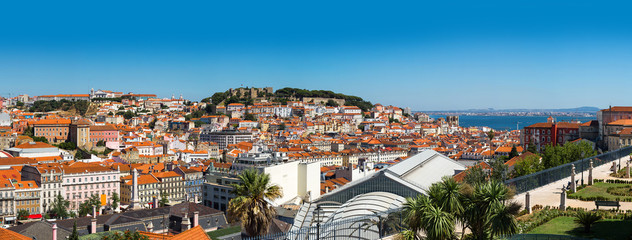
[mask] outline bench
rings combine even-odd
[[[599,207],[600,206],[617,207],[617,209],[618,211],[620,206],[619,201],[595,201],[595,204],[598,211]]]

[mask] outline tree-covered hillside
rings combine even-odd
[[[320,98],[344,99],[347,106],[356,106],[360,108],[364,111],[367,111],[373,107],[373,105],[370,101],[366,101],[360,97],[342,94],[327,90],[310,90],[294,88],[282,88],[274,92],[274,94],[260,94],[259,96],[239,95],[231,95],[229,91],[223,92],[218,92],[209,97],[202,100],[204,102],[209,102],[216,105],[223,104],[238,103],[242,103],[246,105],[252,105],[257,98],[264,99],[274,102],[285,103],[292,100],[300,100],[307,97]]]

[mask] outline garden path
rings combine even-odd
[[[544,206],[559,207],[561,196],[561,188],[569,182],[570,182],[570,177],[568,177],[563,179],[535,189],[530,191],[529,191],[531,200],[530,201],[531,206],[538,204]],[[593,179],[612,179],[610,168],[613,164],[604,164],[593,169]],[[596,208],[594,202],[595,201],[582,201],[574,199],[570,199],[566,198],[566,207],[579,207],[591,210]],[[525,202],[525,193],[514,196],[513,200],[520,203],[524,206]],[[621,208],[623,210],[632,210],[632,202],[620,202]],[[588,169],[584,173],[584,182],[587,183],[588,179]],[[620,159],[624,168],[624,161],[630,158],[626,156]],[[577,172],[576,179],[582,180],[581,172]],[[610,207],[601,207],[604,209],[610,209]],[[616,159],[615,162],[619,163]]]

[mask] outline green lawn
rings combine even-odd
[[[616,187],[629,186],[632,184],[620,184],[610,183],[598,182],[590,186],[586,186],[586,187],[580,190],[575,193],[570,193],[568,197],[575,196],[587,198],[600,197],[604,197],[608,199],[613,201],[617,198],[621,198],[621,202],[625,198],[630,198],[630,196],[625,197],[621,196],[613,195],[607,192],[607,188],[612,187]]]
[[[591,229],[591,233],[587,234],[583,232],[583,227],[574,222],[575,217],[558,217],[532,230],[529,234],[545,234],[568,235],[587,238],[612,239],[628,239],[632,234],[632,221],[628,220],[620,220],[608,219],[602,220],[594,224]]]
[[[219,237],[240,232],[241,230],[240,224],[235,226],[229,227],[228,228],[220,229],[206,233],[214,240],[218,240],[219,238],[217,237]]]

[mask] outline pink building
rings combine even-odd
[[[93,195],[99,195],[97,196],[105,195],[108,203],[110,203],[110,198],[114,192],[120,195],[120,187],[119,182],[120,174],[120,170],[113,170],[95,163],[89,163],[75,162],[68,165],[61,165],[64,172],[62,187],[63,187],[65,191],[67,200],[70,201],[70,209],[77,210],[79,204],[87,200]]]
[[[96,125],[90,126],[90,142],[94,143],[95,144],[100,141],[106,142],[116,142],[118,145],[119,139],[119,133],[117,129],[112,125],[106,124],[108,125]]]

